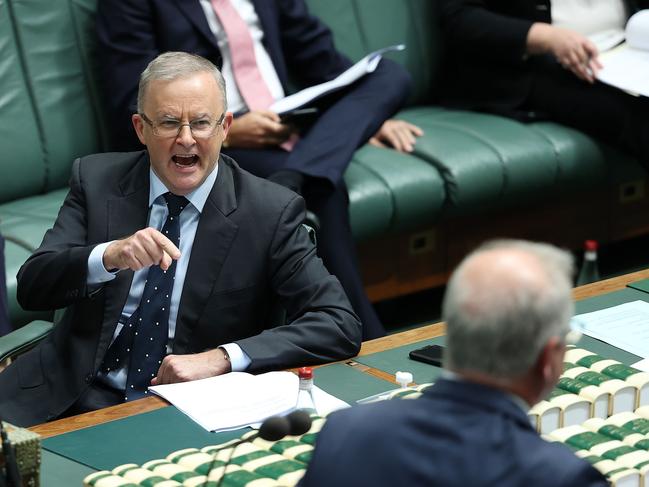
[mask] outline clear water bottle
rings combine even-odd
[[[318,414],[313,396],[313,369],[310,367],[303,367],[298,369],[299,385],[298,399],[296,409],[299,410],[303,410],[310,414]]]
[[[600,280],[600,276],[598,268],[597,254],[598,248],[598,242],[595,240],[586,240],[584,243],[584,254],[583,259],[576,283],[577,286],[592,283]]]

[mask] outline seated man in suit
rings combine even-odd
[[[304,204],[302,198],[285,188],[247,173],[219,151],[233,120],[227,108],[224,82],[218,69],[203,57],[171,51],[153,60],[140,77],[137,114],[133,115],[134,128],[147,151],[101,154],[80,158],[73,163],[70,189],[53,228],[47,232],[41,245],[21,268],[18,277],[18,300],[26,310],[68,309],[44,343],[25,354],[0,374],[0,417],[19,425],[29,425],[146,396],[148,386],[204,378],[234,371],[256,372],[353,357],[360,347],[361,327],[338,281],[325,268],[303,226]],[[271,321],[275,303],[286,309],[288,323]]]
[[[597,42],[603,50],[612,46],[604,44],[605,32],[623,31],[628,16],[639,8],[649,8],[649,0],[563,0],[440,0],[440,12],[448,49],[446,86],[442,95],[448,105],[461,108],[487,111],[526,121],[549,119],[585,132],[637,157],[644,165],[649,165],[649,104],[648,98],[634,96],[596,80],[596,73],[601,67]]]
[[[320,432],[309,468],[300,485],[307,487],[330,485],[343,486],[371,485],[376,486],[539,486],[608,486],[602,475],[563,446],[544,442],[532,427],[526,413],[530,406],[544,398],[552,389],[562,372],[566,338],[573,309],[571,297],[572,260],[570,255],[549,245],[519,241],[500,241],[483,246],[465,259],[451,277],[443,303],[443,316],[448,326],[443,376],[417,400],[395,400],[355,407],[331,415]]]
[[[319,219],[318,251],[329,271],[338,277],[363,324],[363,339],[384,335],[384,329],[365,293],[359,272],[348,212],[348,197],[343,175],[356,149],[371,139],[376,145],[390,145],[399,150],[412,151],[419,129],[403,121],[388,120],[405,102],[411,78],[402,66],[383,59],[375,71],[347,88],[318,102],[319,114],[310,126],[299,135],[290,124],[281,123],[279,115],[268,108],[291,90],[290,80],[303,88],[331,80],[351,66],[351,61],[335,49],[330,30],[307,10],[304,0],[269,1],[265,0],[104,0],[98,3],[97,23],[99,65],[116,145],[132,148],[136,142],[129,120],[133,112],[138,75],[151,59],[168,50],[196,53],[208,59],[221,68],[227,85],[229,107],[236,114],[223,151],[253,174],[270,179],[303,195],[309,209]]]

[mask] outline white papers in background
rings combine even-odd
[[[600,57],[603,67],[597,74],[597,78],[603,82],[634,94],[649,96],[649,10],[643,10],[633,15],[627,23],[625,31],[626,43],[601,54]]]
[[[148,389],[164,398],[208,431],[224,431],[258,424],[268,417],[285,414],[294,409],[297,403],[299,380],[297,376],[290,372],[271,372],[258,375],[254,375],[243,372],[233,372],[224,375],[188,382],[153,386]]]
[[[279,114],[293,110],[302,106],[324,95],[351,84],[366,74],[373,72],[376,68],[384,53],[391,51],[400,51],[406,48],[404,44],[398,44],[375,51],[369,54],[334,79],[317,85],[312,86],[274,102],[270,107],[271,110]]]
[[[593,312],[575,316],[571,322],[571,327],[587,335],[644,358],[649,358],[649,303],[639,300]]]
[[[645,358],[633,364],[631,364],[631,366],[637,369],[645,372],[649,372],[649,359]]]

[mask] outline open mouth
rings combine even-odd
[[[172,158],[173,162],[178,166],[183,167],[188,167],[193,165],[197,163],[199,159],[197,155],[187,154],[189,155],[174,155]]]

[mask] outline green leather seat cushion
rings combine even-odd
[[[420,228],[431,224],[438,218],[443,207],[446,196],[444,188],[444,182],[436,168],[419,158],[412,155],[367,145],[357,151],[351,164],[345,175],[350,197],[351,222],[355,238],[361,240],[387,233],[395,233]]]
[[[417,142],[415,154],[438,168],[445,181],[450,214],[464,214],[518,204],[523,201],[537,199],[547,195],[548,191],[570,183],[586,174],[590,180],[605,180],[604,161],[601,151],[591,139],[570,129],[553,124],[523,124],[513,120],[481,113],[446,110],[436,107],[420,107],[402,111],[403,118],[422,127],[427,134]]]

